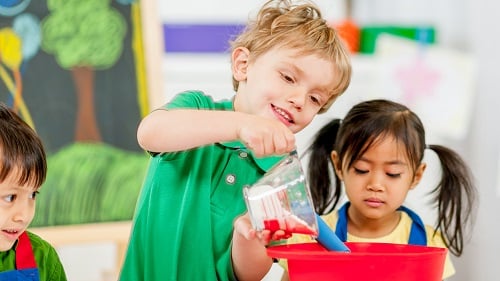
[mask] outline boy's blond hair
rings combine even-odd
[[[320,113],[325,112],[335,100],[339,96],[346,90],[350,82],[351,76],[351,64],[348,51],[343,44],[338,36],[336,31],[324,20],[318,7],[311,2],[303,1],[303,4],[293,4],[288,0],[270,0],[264,4],[254,21],[250,21],[243,32],[231,43],[231,51],[239,47],[246,47],[251,53],[250,59],[254,60],[264,53],[274,48],[284,47],[293,49],[297,49],[300,54],[314,54],[320,57],[334,62],[339,79],[330,99],[320,111]],[[236,92],[240,83],[233,78],[233,88]]]

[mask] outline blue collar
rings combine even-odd
[[[401,206],[398,210],[406,212],[412,220],[412,224],[408,244],[417,245],[427,245],[427,239],[425,227],[424,223],[418,215],[407,207]],[[338,211],[338,219],[335,231],[336,235],[344,242],[348,241],[347,240],[347,210],[350,206],[350,202],[346,202]]]

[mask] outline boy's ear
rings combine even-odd
[[[342,172],[342,168],[341,166],[339,157],[336,151],[334,150],[333,150],[330,155],[334,168],[336,174],[340,180],[343,180]]]
[[[239,47],[233,50],[231,58],[232,62],[232,73],[235,80],[240,81],[245,81],[247,72],[248,62],[250,52],[247,48],[241,47]]]
[[[414,178],[412,183],[410,187],[410,189],[413,189],[421,180],[423,176],[424,172],[426,168],[426,163],[421,163],[417,169],[416,169]]]

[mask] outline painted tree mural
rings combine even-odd
[[[133,214],[133,206],[137,199],[148,161],[148,155],[141,150],[136,141],[136,127],[143,113],[148,112],[143,53],[140,4],[131,0],[16,0],[0,1],[0,101],[13,108],[42,138],[47,154],[48,171],[46,180],[37,199],[37,211],[31,227],[130,220]]]
[[[48,0],[47,4],[50,14],[41,22],[42,32],[42,49],[48,53],[53,54],[61,68],[71,70],[77,96],[77,110],[75,132],[75,142],[101,142],[101,136],[97,122],[94,101],[94,79],[95,71],[112,67],[120,57],[126,32],[126,23],[121,14],[112,8],[109,0]]]
[[[28,61],[32,59],[38,52],[40,44],[40,25],[38,19],[34,16],[28,13],[9,15],[7,11],[23,11],[18,9],[12,10],[6,10],[6,7],[0,5],[0,14],[5,15],[14,16],[12,27],[5,27],[0,29],[0,78],[3,83],[12,97],[12,109],[21,116],[31,127],[35,129],[35,125],[28,109],[22,95],[23,87],[22,67],[26,68]],[[21,8],[25,8],[24,4]]]

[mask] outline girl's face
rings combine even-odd
[[[298,54],[296,50],[284,48],[274,48],[253,59],[247,48],[238,48],[233,51],[233,76],[240,82],[234,102],[235,110],[266,117],[277,119],[288,127],[294,133],[298,132],[310,123],[318,112],[331,98],[333,89],[338,81],[336,77],[334,63],[313,54],[308,55]]]
[[[357,222],[366,221],[385,223],[390,222],[395,220],[399,221],[399,215],[395,212],[403,203],[409,190],[413,189],[417,185],[421,178],[425,169],[425,164],[421,164],[414,172],[408,160],[404,145],[400,142],[398,142],[392,137],[386,137],[382,139],[377,139],[367,151],[358,159],[354,161],[352,167],[348,168],[344,163],[348,162],[344,159],[343,163],[344,167],[339,167],[338,157],[335,151],[332,154],[332,159],[336,165],[336,173],[344,183],[346,193],[351,204],[349,211],[349,215],[360,220]]]
[[[35,197],[37,193],[34,187],[26,185],[21,187],[18,183],[16,170],[13,170],[4,181],[0,183],[0,251],[6,251],[12,248],[13,245],[23,231],[25,231],[33,219],[35,212]]]

